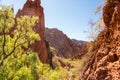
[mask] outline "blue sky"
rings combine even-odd
[[[99,6],[100,0],[42,0],[42,6],[44,7],[45,19],[45,23],[46,27],[53,28],[58,28],[58,29],[63,31],[68,37],[80,40],[83,40],[88,41],[87,35],[89,35],[83,31],[86,31],[90,29],[90,25],[88,24],[91,19],[95,21],[96,20],[99,18],[99,15],[95,15],[94,12],[95,9],[98,4]],[[16,13],[19,8],[23,8],[22,7],[26,0],[0,0],[0,4],[13,5]]]

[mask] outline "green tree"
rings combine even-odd
[[[46,64],[42,64],[39,59],[37,54],[31,50],[28,46],[34,43],[35,40],[40,40],[40,36],[34,31],[34,27],[37,22],[38,18],[34,16],[33,17],[25,16],[21,16],[20,18],[16,18],[13,16],[15,16],[12,9],[11,8],[6,6],[2,6],[0,9],[0,80],[49,80],[65,80],[63,79],[67,78],[66,73],[67,72],[60,67],[59,67],[54,70],[53,70]]]
[[[7,6],[1,6],[0,13],[0,80],[13,79],[17,80],[19,79],[24,80],[28,80],[33,79],[29,76],[31,76],[31,68],[29,68],[27,67],[31,64],[30,63],[27,59],[32,58],[28,56],[31,55],[29,54],[35,55],[31,49],[27,47],[32,44],[33,44],[35,40],[40,40],[40,36],[34,31],[34,27],[37,22],[38,18],[38,17],[33,16],[33,17],[26,16],[22,16],[19,18],[17,18],[15,19],[13,11],[13,9]],[[14,76],[17,75],[19,76]]]
[[[33,27],[37,21],[38,19],[39,18],[32,16],[34,17],[24,16],[19,17],[21,18],[14,19],[14,14],[12,9],[7,6],[2,6],[2,9],[0,11],[0,36],[1,34],[0,39],[0,66],[2,66],[3,65],[5,60],[10,56],[12,55],[17,56],[19,51],[19,54],[30,52],[29,51],[28,45],[32,44],[32,42],[33,44],[35,40],[40,40],[40,38],[38,34],[34,31],[33,32]],[[24,50],[23,47],[27,49],[28,50]]]

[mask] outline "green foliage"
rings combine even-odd
[[[0,58],[0,64],[2,65],[5,59],[7,59],[9,56],[15,54],[13,55],[18,55],[23,53],[24,52],[29,52],[29,50],[26,50],[26,51],[21,48],[23,47],[28,49],[28,45],[32,44],[32,42],[33,44],[35,40],[40,40],[39,34],[38,34],[33,30],[33,26],[34,26],[38,19],[39,18],[32,16],[34,17],[25,16],[21,16],[21,17],[16,19],[16,20],[15,22],[13,11],[11,8],[5,6],[4,5],[0,11],[0,34],[1,32],[0,41],[0,53],[1,51]],[[16,26],[15,28],[14,25],[16,25]],[[15,23],[16,21],[16,24]]]
[[[50,47],[50,51],[53,52],[54,52],[55,48],[54,47]]]
[[[49,69],[51,68],[47,65],[43,65],[42,68],[40,65],[41,69],[42,70],[39,70],[40,79],[43,80],[49,80],[47,79],[52,80],[58,80],[63,79],[66,75],[66,71],[61,68],[56,68],[55,70]]]
[[[37,17],[33,16],[34,17],[24,16],[19,17],[21,18],[14,19],[14,16],[13,11],[11,8],[4,6],[3,6],[0,11],[0,80],[49,80],[64,80],[66,76],[66,71],[63,69],[59,67],[54,70],[53,70],[46,64],[42,64],[39,59],[37,54],[33,52],[30,48],[27,47],[32,44],[33,44],[35,40],[40,40],[40,38],[38,34],[34,31],[34,26],[38,19]],[[14,26],[15,24],[15,28]]]
[[[25,54],[20,56],[22,57],[16,58],[12,57],[12,56],[7,59],[2,67],[1,66],[0,73],[0,80],[7,80],[5,79],[13,80],[49,80],[47,79],[52,80],[58,80],[62,79],[66,77],[66,71],[64,69],[60,68],[61,67],[54,69],[56,70],[52,70],[49,66],[50,65],[44,64],[43,64],[40,62],[38,57],[37,54],[33,53],[29,53],[31,54]]]

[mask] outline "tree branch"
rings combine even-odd
[[[16,46],[17,41],[21,38],[21,32],[18,37],[16,39],[14,43],[14,45],[13,49],[9,54],[5,55],[1,62],[0,63],[0,68],[2,66],[5,59],[6,59],[11,55],[13,54],[11,53],[15,53],[13,52],[17,49],[16,48],[24,44],[28,41],[30,41],[30,39],[27,40],[22,43],[21,43],[17,45]]]
[[[16,48],[16,44],[19,39],[20,39],[21,33],[20,33],[18,37],[16,39],[14,43],[14,46],[12,51],[6,55],[6,52],[1,62],[0,63],[0,68],[3,64],[4,60],[8,58],[13,52],[14,54],[14,52]]]
[[[5,49],[6,41],[6,35],[5,31],[6,27],[6,20],[4,20],[5,23],[3,27],[3,37],[4,41],[2,46],[3,48],[3,55],[6,55]]]

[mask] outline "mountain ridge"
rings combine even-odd
[[[67,58],[71,58],[76,56],[79,55],[83,55],[85,51],[86,52],[88,50],[84,49],[82,52],[83,46],[86,46],[87,42],[83,41],[80,42],[79,40],[78,42],[82,44],[80,45],[81,44],[77,44],[77,39],[76,41],[74,38],[74,40],[67,37],[68,36],[61,31],[56,28],[49,28],[51,29],[47,28],[45,30],[45,36],[46,40],[50,43],[50,45],[56,49],[55,51],[57,55],[63,57]]]

